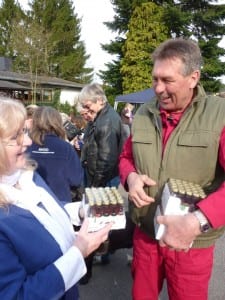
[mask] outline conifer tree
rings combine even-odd
[[[33,0],[30,5],[31,9],[30,16],[48,32],[50,36],[49,40],[52,45],[52,49],[49,58],[50,73],[58,77],[79,82],[86,82],[91,81],[93,69],[84,67],[86,62],[90,55],[86,55],[84,43],[81,41],[80,30],[80,20],[74,12],[74,8],[71,1],[67,0],[53,0],[49,1],[43,0]]]
[[[163,22],[163,16],[164,10],[159,6],[151,2],[140,4],[135,8],[129,22],[127,37],[123,49],[124,53],[124,57],[121,61],[121,69],[120,69],[123,79],[123,92],[126,93],[133,92],[150,87],[152,82],[151,77],[152,64],[150,55],[159,44],[168,38],[168,29]]]
[[[225,26],[224,22],[225,16],[225,5],[219,5],[218,1],[194,0],[155,0],[151,1],[137,0],[111,0],[116,14],[112,23],[108,22],[105,25],[111,30],[118,33],[118,37],[108,45],[103,45],[103,49],[112,54],[117,54],[118,59],[107,65],[108,70],[101,72],[102,78],[108,84],[114,87],[114,94],[117,88],[117,95],[124,92],[122,83],[124,79],[124,87],[126,91],[134,89],[127,86],[132,83],[125,83],[128,78],[123,78],[125,75],[128,76],[127,67],[135,61],[134,57],[128,53],[130,50],[129,43],[126,39],[125,33],[130,40],[129,30],[132,29],[133,35],[135,35],[135,26],[131,26],[130,22],[135,23],[133,14],[136,8],[140,7],[141,4],[146,3],[150,4],[155,3],[163,12],[162,20],[165,27],[165,33],[168,37],[177,37],[192,38],[198,42],[202,52],[204,64],[202,70],[202,82],[207,92],[218,92],[222,84],[217,78],[225,74],[225,63],[220,60],[225,54],[225,50],[218,45],[225,33]],[[136,77],[132,75],[135,69],[135,64],[133,64],[131,76]],[[136,61],[139,62],[139,55],[137,53]],[[136,70],[136,75],[143,73]],[[139,31],[139,35],[146,33]],[[151,76],[151,69],[149,69],[149,76]],[[153,23],[158,27],[159,23]],[[136,64],[137,69],[141,66]],[[151,16],[152,20],[154,20],[154,16]],[[159,30],[155,27],[155,31]]]
[[[0,55],[13,58],[14,71],[27,72],[32,72],[39,75],[44,75],[55,76],[82,83],[86,83],[91,81],[93,76],[93,69],[85,67],[86,62],[89,57],[86,53],[84,42],[81,41],[80,26],[80,20],[75,13],[71,0],[53,0],[49,1],[43,0],[33,0],[29,2],[29,11],[23,11],[18,3],[13,0],[3,0],[0,7],[0,37],[1,41],[0,50]]]
[[[122,82],[122,77],[120,69],[121,67],[121,60],[123,57],[123,53],[122,48],[125,42],[125,35],[127,31],[130,18],[133,10],[132,6],[133,0],[111,0],[115,14],[114,18],[112,22],[104,22],[108,29],[114,32],[118,33],[118,37],[113,41],[108,44],[102,45],[102,49],[106,51],[114,57],[112,61],[106,64],[107,70],[98,72],[100,77],[106,85],[105,89],[107,96],[113,99],[117,95],[123,93]]]
[[[15,19],[16,19],[18,23],[19,19],[22,15],[22,10],[20,6],[17,1],[13,0],[2,0],[0,10],[0,39],[1,43],[0,44],[0,56],[11,57],[13,57],[13,49],[11,49],[10,44],[11,35],[12,31],[12,25]]]
[[[182,37],[188,37],[198,41],[203,57],[203,65],[201,79],[202,84],[207,92],[218,92],[222,85],[221,81],[217,78],[225,73],[225,63],[220,60],[225,54],[225,50],[218,45],[225,33],[225,26],[224,22],[225,18],[225,5],[218,5],[218,1],[194,0],[181,0],[179,1],[157,1],[166,7],[165,12],[165,17],[166,23],[170,30],[171,36]]]

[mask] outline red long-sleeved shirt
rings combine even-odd
[[[213,228],[217,228],[221,226],[225,225],[225,183],[223,183],[218,190],[214,192],[209,195],[204,199],[197,204],[199,208],[209,220]],[[128,175],[132,172],[136,172],[133,156],[132,149],[132,140],[130,136],[124,145],[123,150],[120,156],[119,168],[120,172],[121,183],[125,186]],[[163,151],[165,147],[168,139],[170,135],[178,123],[183,113],[176,113],[172,114],[172,120],[168,120],[168,115],[165,111],[161,110],[161,114],[163,129],[162,133],[163,135]],[[223,128],[220,138],[218,159],[220,164],[225,171],[225,128]]]

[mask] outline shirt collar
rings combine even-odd
[[[173,125],[176,126],[179,122],[183,114],[183,112],[170,112],[170,113],[165,110],[161,108],[160,109],[160,114],[162,121],[162,123],[163,125],[168,123],[168,122]]]

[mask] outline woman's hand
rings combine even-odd
[[[74,242],[74,246],[76,246],[81,252],[84,258],[85,257],[86,257],[99,247],[101,243],[103,243],[108,237],[109,232],[113,224],[112,222],[108,224],[104,227],[98,231],[94,232],[88,232],[88,221],[89,220],[85,219],[78,233]]]

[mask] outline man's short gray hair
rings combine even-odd
[[[164,42],[157,47],[153,53],[152,56],[153,64],[157,60],[161,60],[178,58],[183,62],[184,66],[183,74],[184,76],[189,75],[193,72],[197,70],[201,70],[202,63],[203,63],[200,49],[197,43],[198,42],[196,42],[190,39],[177,38],[173,39],[170,39]]]
[[[78,100],[81,104],[82,105],[86,103],[87,101],[91,101],[95,103],[96,103],[99,98],[102,99],[103,103],[105,103],[107,102],[107,98],[100,84],[94,83],[90,84],[89,84],[85,86],[84,86],[79,95]]]

